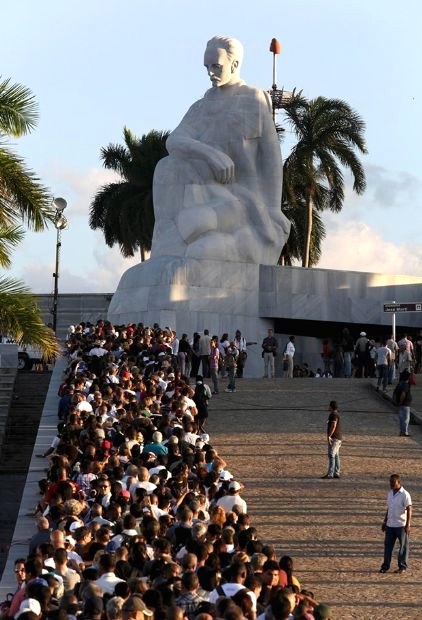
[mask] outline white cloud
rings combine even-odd
[[[420,179],[414,175],[403,171],[393,171],[377,165],[367,164],[365,168],[367,183],[367,192],[377,206],[381,206],[384,210],[387,207],[395,207],[410,203],[411,204],[422,202],[422,183]]]
[[[120,179],[119,175],[113,171],[101,168],[92,168],[82,175],[78,171],[70,169],[58,169],[54,171],[54,176],[57,178],[58,184],[65,187],[65,193],[69,196],[68,203],[68,212],[70,217],[77,215],[81,215],[88,216],[90,204],[95,194],[103,185],[114,182]]]
[[[63,265],[59,268],[59,293],[113,293],[116,289],[123,272],[140,262],[140,256],[128,259],[122,257],[118,248],[111,248],[105,247],[93,251],[91,260],[87,262],[86,268],[76,273],[71,266]],[[34,293],[51,293],[53,289],[53,269],[51,264],[33,264],[25,269],[22,279],[28,284]]]
[[[422,275],[422,249],[409,244],[402,244],[394,243],[383,238],[381,234],[364,222],[344,222],[340,225],[331,221],[327,229],[327,236],[323,243],[322,250],[322,258],[318,266],[323,268],[369,272],[411,275]]]

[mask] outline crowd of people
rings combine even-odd
[[[313,372],[307,364],[294,366],[293,376],[323,378],[347,378],[351,377],[362,378],[379,378],[378,387],[382,383],[384,391],[387,385],[391,385],[396,376],[400,377],[404,371],[411,372],[418,372],[422,366],[422,331],[414,338],[405,333],[401,334],[398,340],[391,334],[382,339],[372,337],[364,331],[360,332],[359,337],[354,339],[348,328],[344,328],[338,338],[331,341],[327,339],[323,339],[321,355],[322,365]]]
[[[48,460],[47,477],[40,481],[40,499],[32,513],[37,519],[37,530],[30,540],[27,557],[15,560],[16,591],[10,601],[2,605],[2,616],[22,620],[91,618],[97,620],[138,619],[175,620],[250,619],[255,620],[320,619],[333,617],[327,605],[317,603],[312,592],[303,589],[294,572],[292,557],[278,557],[273,546],[262,540],[247,511],[247,504],[241,496],[243,485],[229,470],[228,465],[213,445],[206,430],[210,390],[202,376],[209,374],[217,393],[215,351],[223,341],[226,357],[230,348],[237,348],[236,363],[219,369],[229,375],[229,386],[243,367],[238,360],[242,343],[211,337],[205,331],[192,346],[183,335],[179,342],[172,330],[133,324],[117,327],[100,320],[95,324],[81,324],[69,330],[66,345],[68,364],[59,392],[57,433],[48,449],[38,457]],[[190,376],[198,372],[201,363],[203,375]],[[198,354],[190,355],[196,345]]]

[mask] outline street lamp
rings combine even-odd
[[[56,241],[55,268],[55,272],[53,273],[54,283],[53,310],[52,308],[53,322],[53,330],[56,335],[57,327],[57,319],[58,297],[59,264],[61,243],[61,231],[67,227],[67,219],[64,217],[63,212],[67,205],[67,203],[65,199],[58,197],[53,200],[53,204],[56,210],[54,219],[54,223],[57,232]]]

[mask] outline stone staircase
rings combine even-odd
[[[107,293],[95,294],[88,293],[84,294],[60,294],[58,298],[57,321],[57,329],[58,337],[62,339],[66,335],[69,324],[77,324],[82,321],[89,321],[94,323],[101,318],[106,319],[108,308],[112,297],[112,293]],[[46,324],[51,323],[52,319],[51,310],[53,306],[53,295],[39,294],[36,297]]]
[[[0,576],[3,571],[20,505],[24,486],[42,411],[52,373],[19,372],[16,377],[11,401],[8,415],[6,414],[2,443],[0,451]],[[10,374],[10,385],[12,381],[12,374]]]
[[[17,372],[17,368],[0,368],[0,446],[2,445],[11,401]]]

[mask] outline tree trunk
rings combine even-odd
[[[145,262],[145,251],[142,243],[141,242],[140,246],[141,262]]]
[[[307,196],[306,203],[306,227],[305,244],[302,262],[302,267],[309,268],[310,256],[310,252],[312,232],[313,216],[313,206],[312,195],[310,191]]]

